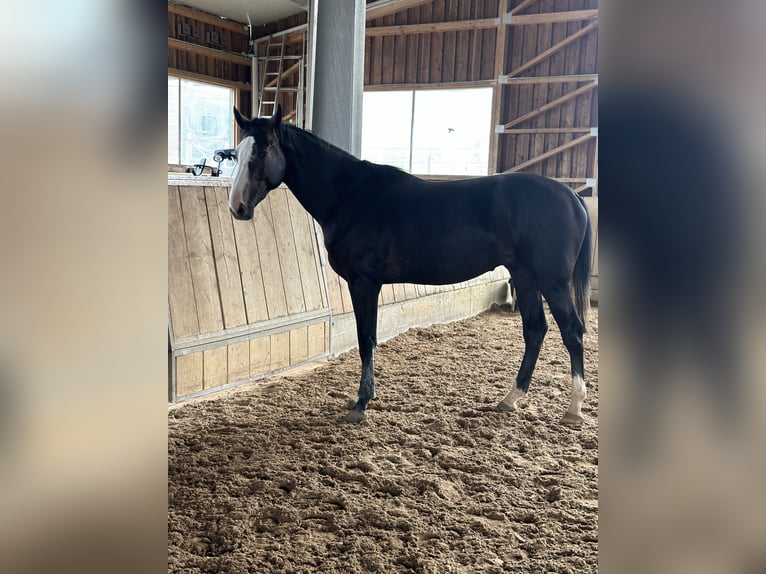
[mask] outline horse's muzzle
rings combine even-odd
[[[229,208],[230,212],[235,219],[242,220],[248,220],[252,218],[253,213],[253,209],[248,209],[244,203],[239,203],[235,210],[230,204]]]

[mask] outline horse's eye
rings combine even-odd
[[[257,153],[258,157],[262,159],[266,157],[267,153],[267,150],[265,149],[259,149]]]

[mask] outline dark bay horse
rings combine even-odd
[[[232,216],[243,221],[252,218],[255,206],[283,181],[322,228],[330,265],[347,281],[355,314],[362,371],[357,400],[345,420],[355,423],[366,418],[367,403],[375,397],[373,358],[376,342],[378,296],[383,283],[447,284],[465,281],[504,264],[510,272],[516,289],[518,305],[522,318],[525,350],[514,388],[498,405],[499,410],[514,410],[517,399],[526,395],[547,327],[541,296],[545,296],[571,358],[572,399],[562,423],[579,424],[583,421],[581,407],[586,395],[583,361],[584,316],[588,306],[591,247],[590,221],[583,200],[565,185],[538,175],[519,173],[437,183],[422,180],[395,168],[359,160],[306,131],[282,123],[279,105],[273,117],[248,120],[234,108],[235,119],[243,131],[237,151],[238,165],[229,200]]]

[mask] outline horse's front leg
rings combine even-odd
[[[366,408],[369,401],[375,398],[374,363],[374,353],[376,345],[377,311],[377,303],[381,285],[363,278],[349,280],[349,288],[355,315],[358,339],[359,350],[362,366],[360,385],[356,401],[352,409],[344,419],[349,422],[360,422],[366,418]]]

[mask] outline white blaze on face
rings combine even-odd
[[[250,160],[254,145],[254,138],[250,136],[243,139],[237,147],[236,151],[237,155],[237,163],[234,175],[234,180],[231,191],[229,205],[232,210],[236,210],[239,205],[244,202],[244,193],[247,186],[247,181],[249,174],[247,167]]]

